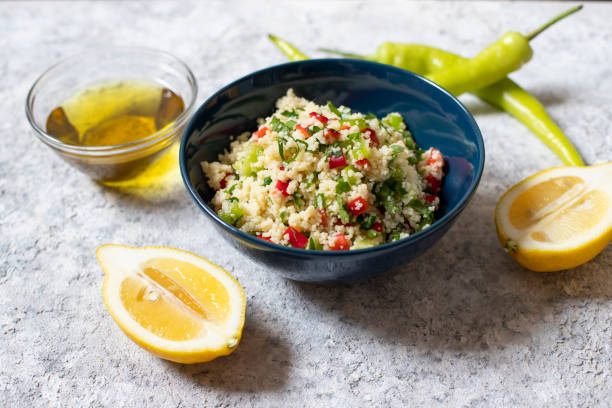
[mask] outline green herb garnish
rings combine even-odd
[[[349,217],[348,213],[345,209],[344,207],[344,203],[341,197],[340,196],[336,196],[336,200],[338,204],[339,207],[338,214],[343,224],[347,224],[349,221]]]
[[[299,210],[300,209],[301,211],[301,203],[302,203],[300,198],[298,194],[297,193],[293,193],[292,197],[293,197],[295,203]]]
[[[315,199],[315,200],[314,204],[315,208],[323,209],[326,208],[326,203],[325,198],[323,194],[318,194]]]
[[[288,118],[298,118],[299,116],[295,111],[295,109],[293,109],[290,111],[286,110],[281,113],[284,116]]]
[[[335,107],[331,101],[327,101],[327,106],[332,113],[334,113],[340,120],[342,117],[342,113]]]
[[[361,227],[364,229],[369,230],[372,226],[376,220],[376,218],[374,215],[370,215],[365,221],[361,223]]]
[[[351,189],[350,184],[343,179],[344,178],[339,178],[336,185],[336,192],[337,194],[341,194],[347,192],[349,192]]]

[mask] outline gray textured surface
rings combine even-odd
[[[449,233],[426,255],[392,276],[352,287],[323,287],[292,283],[247,260],[217,236],[184,191],[176,173],[167,191],[154,199],[103,188],[76,172],[36,140],[23,114],[25,96],[34,79],[51,64],[82,49],[103,44],[143,45],[169,50],[185,60],[195,72],[200,84],[200,100],[230,81],[253,70],[285,61],[264,36],[269,31],[293,41],[315,57],[320,44],[366,52],[384,40],[427,43],[471,55],[508,29],[527,31],[566,7],[567,3],[390,3],[344,2],[242,3],[46,2],[4,2],[0,3],[0,338],[0,406],[408,406],[610,406],[612,398],[612,290],[610,245],[592,262],[573,270],[549,275],[526,272],[505,255],[497,242],[493,222],[493,206],[503,190],[530,174],[561,162],[518,122],[467,97],[463,99],[475,115],[486,140],[487,164],[478,193]],[[230,270],[242,282],[248,297],[247,320],[242,343],[234,354],[207,364],[183,366],[159,360],[137,347],[124,336],[107,313],[101,300],[102,273],[93,255],[96,247],[106,242],[167,245],[193,251]],[[588,3],[583,11],[534,41],[535,59],[512,77],[542,99],[553,116],[592,164],[612,159],[612,47],[612,3]]]

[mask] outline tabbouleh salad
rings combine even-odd
[[[391,113],[382,118],[355,112],[344,106],[336,107],[330,102],[323,106],[296,96],[291,89],[276,102],[277,110],[269,117],[258,120],[259,126],[255,132],[242,134],[231,143],[230,150],[219,156],[219,162],[201,162],[209,185],[217,191],[210,204],[222,219],[243,231],[279,245],[312,250],[344,250],[366,248],[404,238],[431,225],[440,201],[438,196],[443,178],[444,161],[441,152],[433,148],[423,151],[416,145],[400,114]]]

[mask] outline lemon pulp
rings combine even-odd
[[[158,336],[170,340],[187,340],[197,337],[206,328],[205,323],[210,322],[218,325],[223,323],[229,312],[229,296],[227,290],[207,272],[189,263],[165,258],[156,258],[141,265],[141,272],[127,278],[122,282],[120,292],[121,300],[131,317],[141,325]]]

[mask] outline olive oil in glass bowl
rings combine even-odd
[[[181,135],[193,108],[197,93],[196,80],[189,68],[174,56],[161,51],[139,48],[117,47],[87,52],[72,57],[52,67],[37,80],[28,94],[26,105],[26,114],[38,137],[68,162],[98,181],[111,184],[133,179],[151,171],[156,161],[163,156]]]

